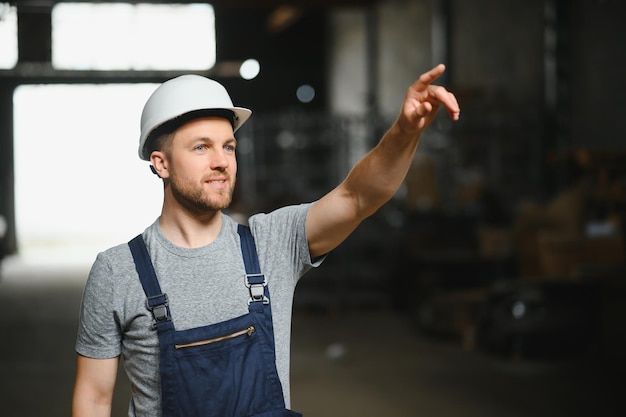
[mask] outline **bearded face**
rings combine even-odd
[[[180,205],[197,212],[206,212],[223,210],[229,207],[234,191],[236,179],[225,173],[215,174],[210,174],[199,179],[187,178],[184,173],[173,171],[170,177],[170,185],[173,198],[177,200]]]
[[[232,200],[236,181],[237,163],[235,155],[236,143],[230,122],[225,119],[217,117],[208,117],[191,121],[178,128],[159,152],[163,156],[160,173],[165,182],[166,204],[180,207],[189,212],[199,215],[222,210],[228,208]]]

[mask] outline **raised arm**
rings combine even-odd
[[[92,359],[78,354],[77,361],[76,378],[72,402],[72,417],[111,417],[112,403],[115,383],[117,375],[119,358],[105,359]]]
[[[393,196],[403,182],[414,157],[421,134],[429,125],[435,117],[440,106],[444,106],[452,120],[459,120],[460,109],[455,96],[444,88],[432,84],[445,70],[445,66],[441,64],[421,75],[408,89],[399,114],[395,122],[371,151],[356,163],[346,178],[341,184],[319,200],[310,208],[306,221],[306,230],[311,256],[316,257],[328,253],[346,239],[363,220],[374,213]]]

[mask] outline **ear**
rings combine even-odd
[[[168,178],[169,174],[168,163],[166,155],[161,151],[153,151],[150,156],[151,168],[152,172],[161,178]]]

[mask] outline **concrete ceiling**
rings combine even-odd
[[[218,7],[240,8],[247,9],[271,9],[283,6],[290,6],[310,8],[326,8],[339,6],[360,5],[375,3],[375,0],[286,0],[213,0],[215,1],[206,2]],[[154,1],[150,3],[203,3],[200,1],[191,0],[187,1],[169,1]],[[128,3],[141,3],[141,1],[131,1]]]
[[[280,0],[215,0],[206,2],[198,0],[167,0],[163,1],[155,0],[133,1],[134,0],[126,1],[118,0],[114,1],[82,0],[79,2],[88,3],[125,3],[134,4],[138,3],[169,4],[208,3],[215,7],[225,9],[270,10],[282,7],[293,7],[305,9],[320,9],[345,6],[360,6],[372,4],[378,2],[378,0]],[[25,0],[15,1],[16,0],[7,2],[10,4],[22,7],[48,7],[58,3],[62,3],[65,1],[47,0]]]

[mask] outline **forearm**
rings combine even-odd
[[[112,407],[111,402],[100,402],[87,399],[75,394],[72,403],[72,417],[111,417]]]
[[[372,214],[390,199],[397,191],[403,182],[412,163],[419,142],[420,132],[404,133],[395,122],[381,139],[378,144],[355,165],[346,178],[342,185],[346,192],[354,195],[360,217],[364,218]]]

